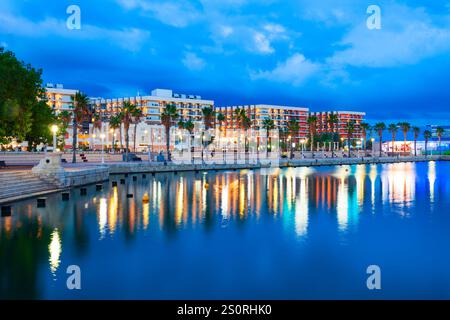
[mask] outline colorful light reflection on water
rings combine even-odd
[[[71,201],[62,202],[59,194],[49,195],[46,208],[37,208],[33,199],[14,204],[12,217],[0,217],[0,298],[47,298],[450,298],[450,256],[447,251],[450,240],[450,183],[447,178],[450,164],[429,162],[358,166],[250,170],[210,173],[158,174],[154,177],[138,175],[136,183],[129,176],[126,184],[95,191],[95,186],[89,187],[88,196],[80,196],[76,189],[71,192]],[[371,264],[380,265],[382,272],[382,290],[377,293],[366,289],[366,267]],[[82,291],[66,290],[66,268],[74,263],[82,269]],[[132,193],[134,198],[127,198],[126,193]],[[141,200],[148,195],[149,202]]]

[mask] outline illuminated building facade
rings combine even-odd
[[[236,109],[240,108],[245,110],[248,117],[250,118],[253,130],[264,129],[263,125],[263,121],[269,118],[274,121],[275,129],[279,129],[283,130],[288,128],[288,123],[292,120],[296,120],[299,126],[298,134],[295,138],[306,138],[308,130],[307,121],[309,109],[300,107],[277,106],[273,105],[258,104],[258,105],[231,106],[221,107],[216,107],[216,112],[222,113],[226,119],[223,125],[226,130],[239,128],[236,120],[235,113]]]
[[[310,116],[316,116],[318,121],[317,122],[317,134],[326,133],[331,133],[332,131],[333,125],[330,123],[329,118],[331,114],[337,115],[337,123],[334,124],[334,132],[338,133],[341,138],[347,139],[347,123],[351,121],[355,121],[355,129],[352,135],[353,139],[362,139],[362,131],[360,125],[364,120],[365,114],[364,112],[346,111],[329,111],[325,112],[312,112]]]
[[[54,111],[55,109],[56,114],[64,110],[71,111],[73,107],[72,99],[78,91],[73,89],[65,89],[62,84],[57,84],[55,85],[50,83],[46,85],[46,91],[47,103]]]

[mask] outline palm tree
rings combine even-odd
[[[120,118],[123,124],[125,133],[125,155],[127,163],[129,160],[129,130],[130,126],[133,122],[133,115],[136,111],[137,106],[126,100],[123,104],[122,108],[120,110]]]
[[[328,115],[327,122],[329,124],[330,128],[330,132],[334,135],[336,127],[339,121],[339,118],[337,114],[332,113]]]
[[[416,126],[412,128],[414,135],[414,155],[417,156],[417,141],[419,137],[420,132],[420,128]]]
[[[293,151],[292,144],[295,143],[299,132],[300,128],[298,121],[296,119],[292,119],[288,122],[287,127],[288,131],[291,137],[290,153],[290,157],[292,160],[293,156]]]
[[[355,123],[357,123],[353,120],[346,122],[346,126],[348,149],[348,156],[350,159],[351,155],[351,140],[353,136],[355,129]]]
[[[64,145],[65,141],[64,137],[67,132],[67,129],[72,120],[72,116],[70,112],[66,110],[62,110],[57,116],[57,120],[59,124],[60,128],[59,133],[59,137],[62,137],[61,143]]]
[[[439,154],[442,155],[441,142],[444,131],[445,130],[441,127],[437,127],[436,130],[436,134],[438,138],[439,142]]]
[[[220,113],[217,113],[216,119],[218,123],[219,127],[219,146],[221,146],[221,139],[223,127],[223,125],[226,120],[226,118],[224,114],[219,112]],[[222,149],[224,150],[223,147]]]
[[[404,141],[403,151],[406,152],[406,145],[407,135],[408,133],[411,129],[411,124],[407,122],[399,122],[398,125],[403,133]]]
[[[380,158],[382,154],[383,132],[385,129],[386,131],[386,124],[382,122],[379,123],[378,123],[374,126],[374,130],[377,131],[379,138],[379,156]]]
[[[248,117],[244,108],[237,108],[235,111],[235,115],[237,124],[240,129],[244,130],[245,139],[244,146],[244,150],[246,159],[247,161],[248,143],[248,139],[247,132],[248,130],[251,126],[251,121],[249,117]]]
[[[397,133],[398,129],[398,126],[395,124],[390,124],[388,128],[388,131],[391,133],[392,137],[392,153],[394,156],[394,146]]]
[[[307,121],[309,128],[310,140],[311,146],[310,146],[312,154],[313,158],[314,156],[314,139],[316,132],[317,127],[317,123],[318,119],[317,116],[309,116],[307,120]]]
[[[266,131],[266,145],[267,143],[266,152],[266,158],[268,158],[269,146],[271,152],[271,145],[270,130],[272,130],[276,127],[275,126],[273,119],[269,118],[267,118],[263,120],[262,125],[263,127]]]
[[[122,121],[120,115],[118,114],[111,116],[109,122],[110,122],[109,125],[113,131],[113,140],[112,145],[113,151],[115,148],[115,137],[114,137],[116,129],[119,129],[121,126]],[[120,142],[122,148],[122,135],[120,131],[119,133],[120,137]]]
[[[364,143],[364,151],[365,157],[367,154],[367,134],[371,129],[371,128],[370,124],[366,123],[362,122],[364,123],[360,123],[360,125],[362,136]]]
[[[136,139],[137,133],[136,135],[137,129],[137,125],[140,123],[143,116],[142,108],[136,107],[132,110],[132,116],[134,127],[134,133],[133,137],[134,139],[133,144],[133,148],[135,153],[137,152],[136,145]]]
[[[93,133],[94,134],[95,134],[95,130],[101,130],[102,126],[102,118],[101,113],[98,112],[94,109],[93,108],[92,115]]]
[[[179,116],[176,105],[174,104],[170,104],[166,105],[164,110],[161,115],[161,121],[164,127],[165,127],[166,141],[166,147],[167,157],[169,162],[171,161],[170,148],[170,129],[172,126],[173,121],[175,121]]]
[[[73,106],[73,111],[72,124],[73,128],[72,149],[73,152],[72,163],[76,163],[76,155],[77,143],[78,131],[78,127],[81,123],[89,118],[89,110],[88,106],[89,102],[87,95],[81,92],[77,92],[71,99]]]
[[[193,133],[195,126],[192,120],[189,120],[183,123],[183,129],[187,130],[189,133],[189,140],[191,151],[191,162],[193,162],[193,143],[192,139],[193,137]]]
[[[424,135],[425,143],[425,157],[427,157],[428,150],[427,146],[428,148],[428,142],[430,138],[431,140],[432,135],[431,131],[427,130],[425,130],[423,134]]]
[[[210,129],[213,128],[215,119],[215,112],[213,108],[211,107],[205,107],[203,108],[202,109],[202,113],[205,130],[203,131],[202,132],[202,151],[201,155],[202,159],[202,163],[203,163],[204,153],[204,133]],[[209,145],[210,141],[209,142],[208,140],[207,145]]]

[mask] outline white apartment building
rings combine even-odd
[[[56,114],[64,110],[71,111],[72,109],[72,99],[78,91],[73,89],[65,89],[62,84],[58,84],[54,85],[55,84],[48,83],[45,88],[46,90],[47,103],[54,111],[55,109]]]
[[[136,129],[136,147],[137,151],[143,151],[150,147],[154,151],[159,151],[165,149],[165,133],[161,121],[161,115],[166,105],[173,104],[177,107],[179,118],[173,122],[174,127],[179,120],[187,121],[191,119],[197,127],[203,123],[202,116],[202,108],[207,107],[214,108],[214,101],[202,99],[199,95],[178,94],[169,89],[153,89],[149,95],[107,99],[101,98],[93,98],[91,101],[96,110],[102,114],[105,120],[101,131],[105,136],[104,140],[109,142],[110,148],[113,140],[120,143],[120,135],[122,135],[122,146],[125,142],[125,135],[122,128],[120,132],[109,128],[108,118],[118,112],[126,100],[134,104],[143,110],[143,117]],[[131,125],[129,132],[130,142],[130,148],[133,149],[134,141],[134,125]],[[100,142],[97,137],[96,145]]]

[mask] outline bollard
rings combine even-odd
[[[97,184],[96,187],[96,191],[101,191],[103,187],[103,185],[101,184]]]
[[[68,192],[63,192],[62,195],[62,200],[64,201],[68,201],[70,196],[70,193]]]
[[[46,198],[44,197],[40,198],[38,198],[37,201],[37,206],[38,208],[42,208],[46,206]]]
[[[117,186],[117,181],[112,181],[112,186],[115,187]]]
[[[10,205],[6,205],[1,207],[1,216],[3,217],[7,217],[11,216],[11,207]]]
[[[87,193],[87,189],[83,187],[84,188],[80,188],[80,195],[86,195]]]

